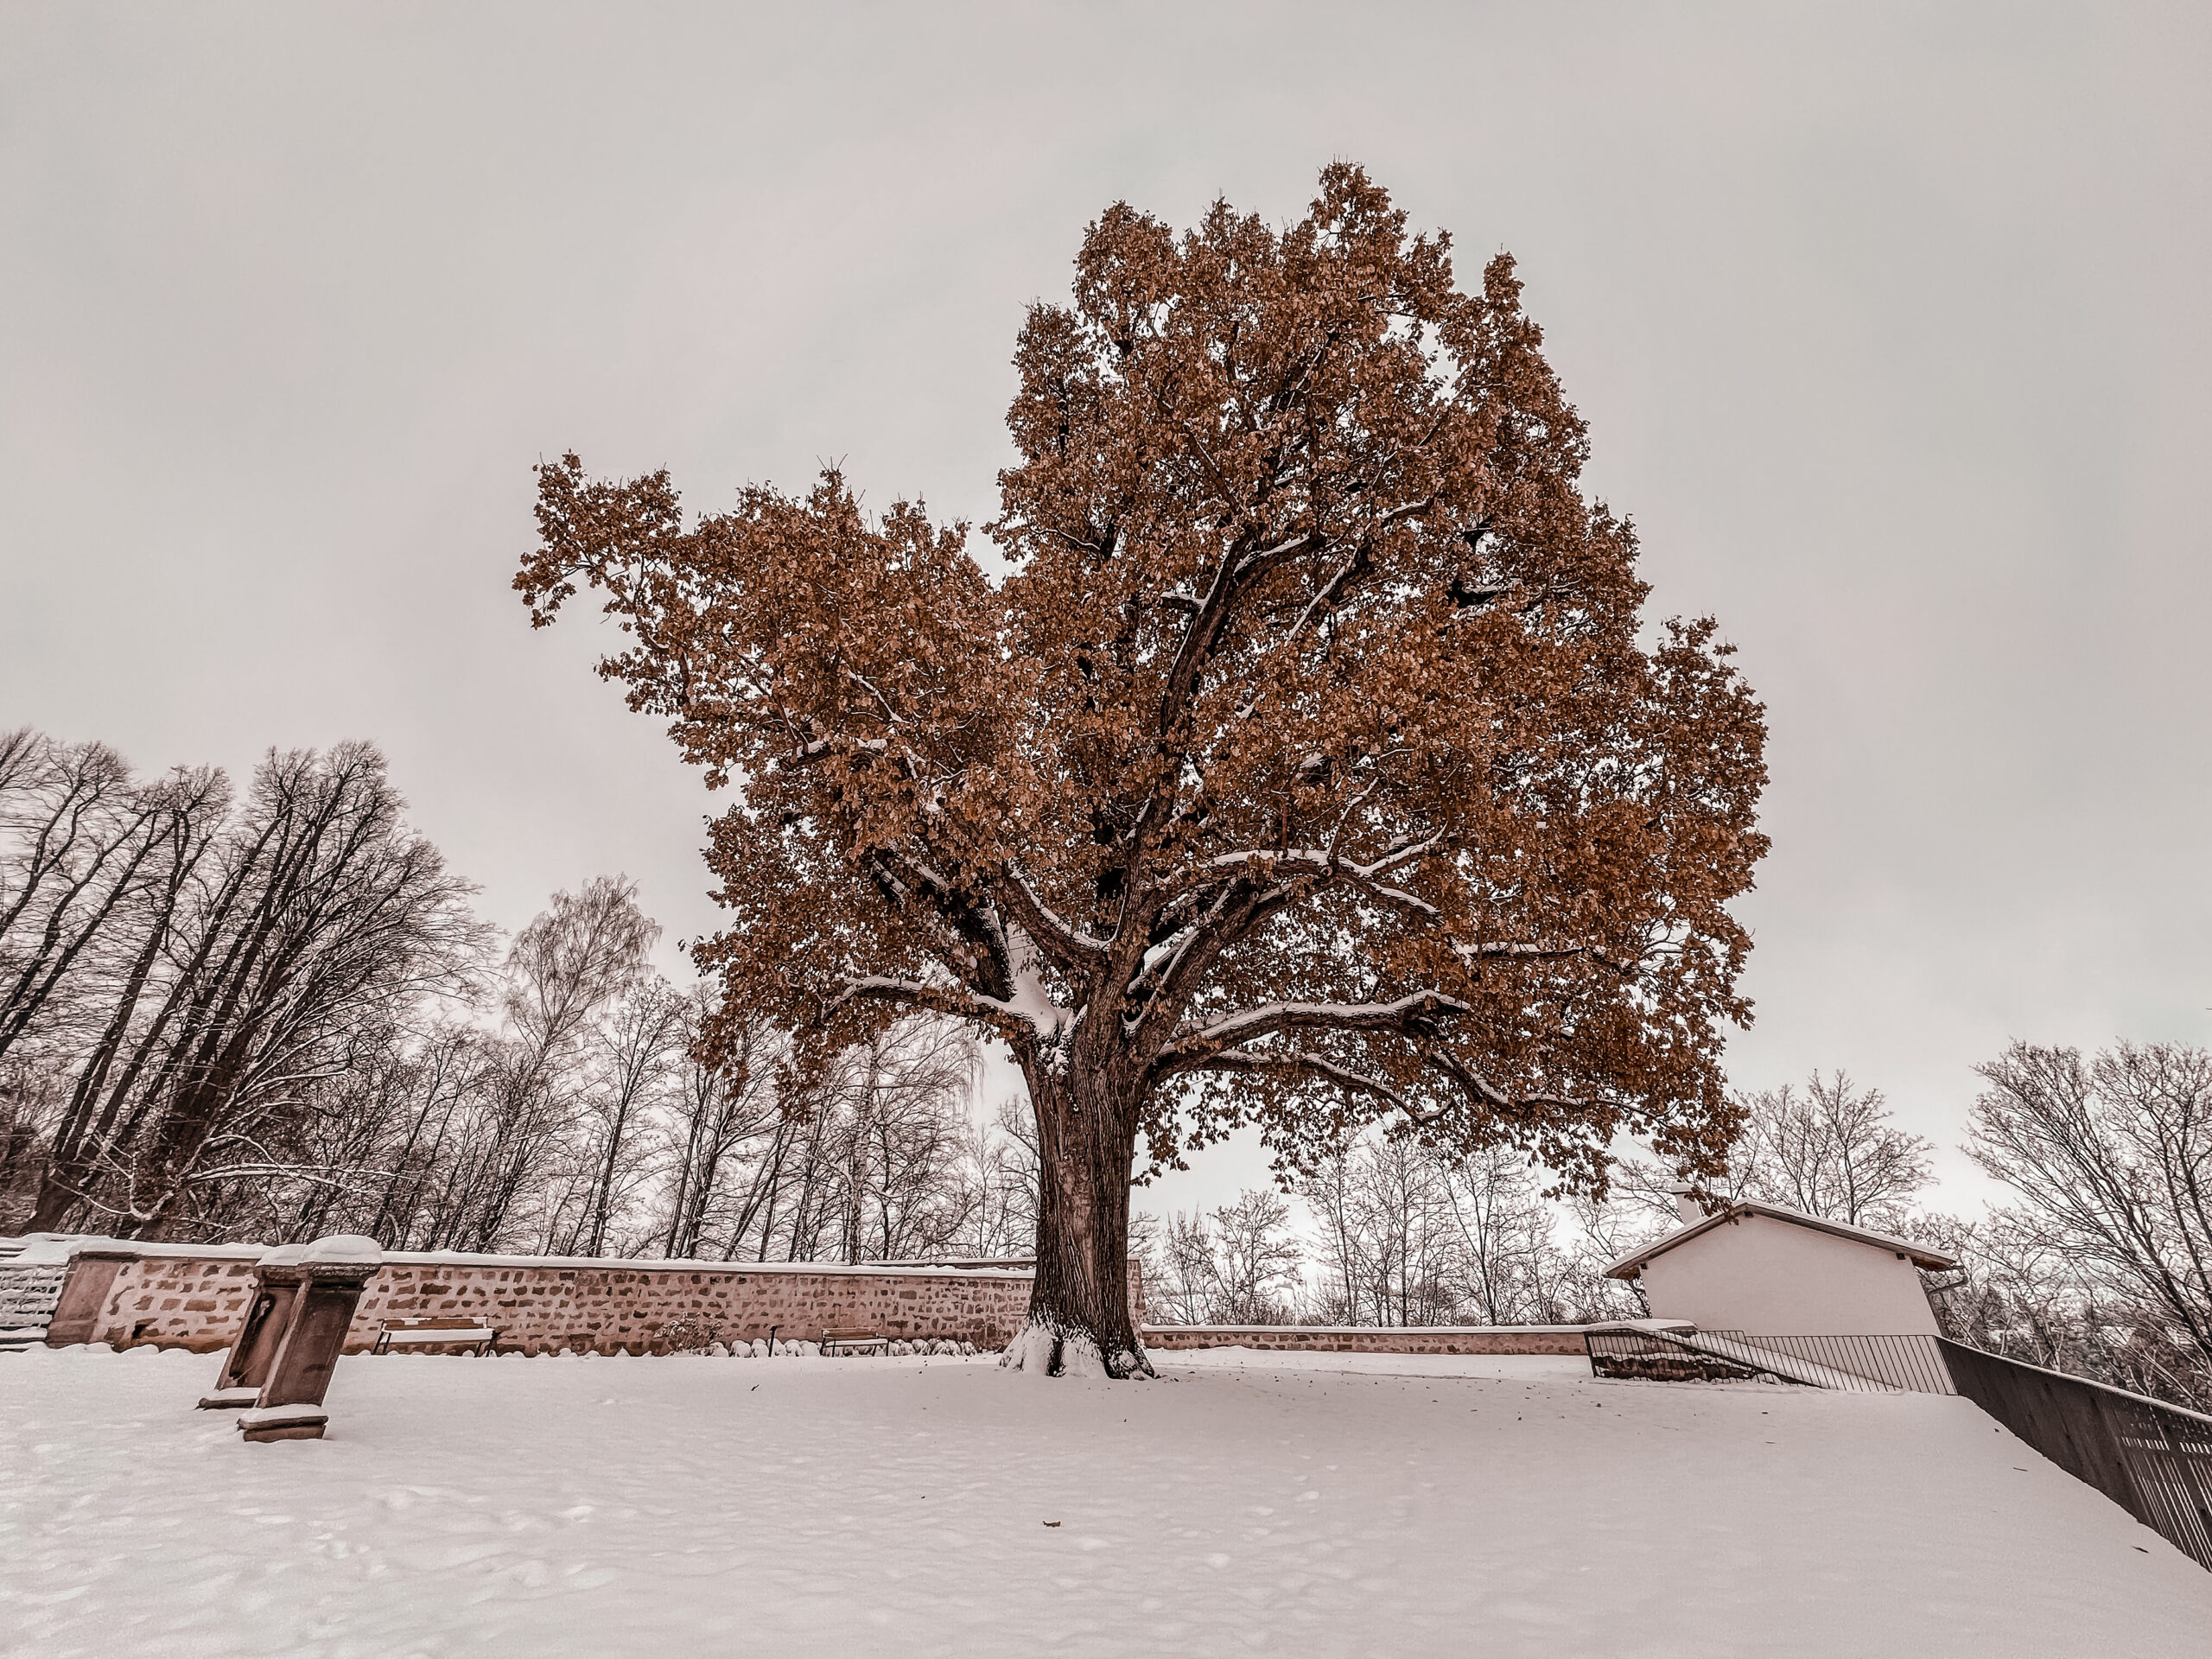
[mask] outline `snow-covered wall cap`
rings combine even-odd
[[[1602,1269],[1604,1275],[1624,1280],[1634,1277],[1650,1260],[1702,1236],[1718,1227],[1755,1216],[1797,1225],[1901,1255],[1919,1268],[1933,1271],[1955,1270],[1961,1263],[1916,1243],[1859,1227],[1757,1200],[1738,1200],[1694,1224],[1680,1229],[1615,1260]]]
[[[21,1250],[10,1258],[23,1264],[66,1261],[75,1255],[92,1252],[120,1253],[141,1257],[242,1260],[256,1260],[265,1255],[267,1247],[258,1243],[172,1243],[121,1239],[105,1235],[35,1233],[20,1236]],[[19,1242],[12,1239],[0,1239],[0,1245]]]
[[[49,1233],[22,1235],[20,1239],[0,1240],[0,1253],[8,1262],[25,1265],[64,1263],[67,1262],[85,1241],[79,1236]]]
[[[896,1275],[967,1280],[1029,1281],[1033,1275],[1030,1271],[946,1266],[909,1266],[873,1262],[850,1263],[811,1261],[779,1262],[644,1257],[582,1257],[471,1253],[392,1251],[384,1256],[385,1267],[461,1267],[636,1272],[681,1271],[744,1275],[816,1274],[868,1276]]]
[[[359,1265],[374,1268],[381,1266],[384,1260],[382,1249],[374,1239],[360,1235],[334,1235],[319,1239],[308,1245],[300,1259],[302,1265]]]
[[[679,1271],[729,1275],[820,1274],[1027,1281],[1033,1277],[1027,1258],[965,1258],[927,1263],[790,1262],[635,1257],[582,1257],[454,1252],[414,1252],[385,1251],[378,1258],[385,1268],[493,1268],[635,1272]],[[25,1235],[25,1253],[16,1260],[61,1262],[83,1250],[99,1249],[147,1258],[258,1262],[276,1266],[298,1266],[308,1247],[296,1244],[272,1248],[261,1243],[184,1243],[140,1242],[98,1235]]]

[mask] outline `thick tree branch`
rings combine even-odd
[[[1411,1034],[1421,1030],[1440,1014],[1471,1013],[1469,1004],[1439,990],[1424,989],[1389,1002],[1357,1004],[1276,1002],[1229,1016],[1166,1045],[1152,1065],[1163,1074],[1185,1068],[1263,1037],[1292,1029],[1347,1032],[1395,1031]]]
[[[1392,855],[1365,866],[1351,863],[1327,849],[1302,849],[1282,850],[1252,850],[1211,857],[1199,864],[1199,870],[1228,877],[1232,872],[1244,879],[1271,880],[1285,871],[1315,878],[1314,888],[1338,882],[1357,887],[1384,904],[1429,920],[1440,919],[1442,912],[1434,906],[1411,893],[1377,880],[1378,873],[1408,862],[1408,854]],[[1191,891],[1203,891],[1209,882],[1195,884]],[[1434,838],[1422,846],[1433,849]]]
[[[936,1013],[950,1018],[985,1023],[1006,1035],[1025,1040],[1053,1039],[1059,1028],[1051,1015],[1059,1011],[1030,1007],[1017,1000],[995,998],[968,988],[880,976],[863,976],[847,978],[845,990],[833,1001],[832,1008],[850,1001],[880,1001]]]
[[[1109,943],[1079,931],[1045,903],[1020,869],[1009,865],[1004,870],[995,896],[1012,920],[1020,926],[1055,966],[1073,976],[1094,970],[1105,962],[1110,948]]]
[[[1306,1077],[1369,1096],[1394,1109],[1411,1110],[1402,1096],[1386,1084],[1340,1065],[1320,1056],[1300,1051],[1274,1052],[1240,1048],[1229,1050],[1181,1068],[1185,1074],[1205,1072],[1249,1076]]]

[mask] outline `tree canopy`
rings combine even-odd
[[[1068,302],[1033,306],[1020,334],[1001,514],[983,528],[1007,568],[995,580],[969,550],[970,531],[905,501],[872,517],[836,470],[802,497],[749,486],[733,510],[687,518],[669,475],[594,481],[573,454],[539,470],[538,543],[515,579],[539,626],[588,586],[629,636],[601,665],[734,803],[713,825],[708,857],[732,925],[696,951],[734,995],[791,1027],[802,1070],[914,1009],[969,1022],[1003,1039],[1030,1083],[1044,1166],[1034,1362],[1060,1369],[1068,1337],[1116,1374],[1143,1366],[1117,1290],[1134,1147],[1163,1160],[1251,1123],[1286,1163],[1306,1166],[1377,1119],[1445,1149],[1519,1147],[1584,1191],[1604,1185],[1609,1142],[1634,1133],[1687,1170],[1717,1171],[1736,1122],[1718,1070],[1722,1027],[1749,1016],[1735,987],[1750,942],[1728,910],[1762,856],[1763,714],[1708,618],[1645,629],[1632,528],[1581,488],[1588,436],[1545,361],[1510,257],[1493,258],[1473,292],[1456,286],[1447,235],[1418,234],[1363,171],[1334,164],[1303,221],[1279,230],[1219,202],[1187,233],[1118,204],[1088,229]]]

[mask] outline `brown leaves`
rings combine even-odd
[[[1476,293],[1457,288],[1446,236],[1415,236],[1378,185],[1344,163],[1325,170],[1309,218],[1281,231],[1218,204],[1185,234],[1118,204],[1086,234],[1069,303],[1034,307],[1020,331],[1001,515],[988,527],[1014,572],[994,589],[951,530],[904,503],[870,521],[834,472],[803,499],[757,487],[689,531],[664,474],[620,485],[586,482],[574,456],[541,473],[540,545],[516,581],[541,626],[585,583],[633,633],[603,665],[709,775],[742,785],[709,852],[734,924],[700,959],[823,1046],[893,1003],[948,1011],[999,1030],[1033,1077],[1080,1073],[1159,1139],[1177,1102],[1194,1145],[1235,1119],[1260,1120],[1285,1154],[1302,1158],[1358,1117],[1382,1115],[1456,1146],[1508,1138],[1594,1180],[1611,1134],[1636,1128],[1697,1162],[1721,1122],[1718,1023],[1745,1015],[1732,988],[1748,941],[1726,911],[1765,847],[1754,827],[1764,726],[1707,621],[1676,627],[1644,652],[1632,532],[1580,492],[1587,433],[1547,366],[1509,258],[1491,260]]]

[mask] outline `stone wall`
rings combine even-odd
[[[1445,1327],[1149,1326],[1142,1332],[1147,1348],[1156,1351],[1238,1346],[1259,1350],[1437,1355],[1528,1354],[1584,1356],[1584,1326]]]
[[[1028,1306],[1033,1278],[1027,1273],[938,1269],[878,1270],[780,1265],[662,1267],[607,1262],[569,1266],[462,1265],[391,1258],[366,1289],[347,1340],[349,1351],[367,1346],[385,1319],[466,1316],[497,1329],[499,1351],[652,1351],[664,1324],[683,1315],[710,1326],[722,1340],[766,1338],[772,1329],[784,1340],[817,1340],[824,1329],[859,1329],[896,1338],[943,1338],[1000,1347],[1018,1330]]]
[[[1033,1275],[1020,1271],[798,1263],[741,1264],[392,1254],[366,1287],[346,1343],[348,1353],[368,1349],[385,1319],[465,1316],[498,1331],[497,1351],[651,1352],[667,1346],[659,1333],[667,1322],[688,1314],[728,1338],[817,1339],[824,1328],[861,1328],[893,1338],[941,1338],[1000,1347],[1019,1326],[1028,1306]],[[228,1346],[243,1324],[254,1293],[258,1249],[122,1246],[81,1253],[73,1262],[60,1313],[81,1306],[81,1315],[57,1321],[48,1340],[217,1351]],[[1141,1278],[1130,1264],[1132,1315],[1141,1319]]]
[[[55,1347],[103,1340],[117,1345],[188,1346],[202,1352],[227,1346],[251,1303],[260,1248],[210,1247],[205,1252],[100,1242],[97,1246],[75,1249],[67,1260],[67,1271],[46,1339]],[[224,1333],[208,1341],[210,1332]]]
[[[498,1352],[664,1351],[662,1326],[688,1314],[725,1340],[817,1339],[824,1328],[858,1328],[895,1338],[947,1338],[1001,1347],[1019,1326],[1027,1310],[1033,1275],[1022,1270],[797,1263],[736,1264],[393,1253],[367,1286],[347,1338],[346,1352],[366,1351],[385,1319],[467,1317],[499,1332]],[[233,1340],[252,1301],[260,1246],[135,1245],[102,1241],[73,1255],[47,1340],[220,1351]],[[1448,1327],[1164,1326],[1142,1326],[1147,1347],[1160,1351],[1234,1346],[1261,1350],[1430,1355],[1535,1354],[1582,1356],[1583,1326]],[[1135,1262],[1130,1266],[1132,1314],[1142,1320],[1142,1282]]]

